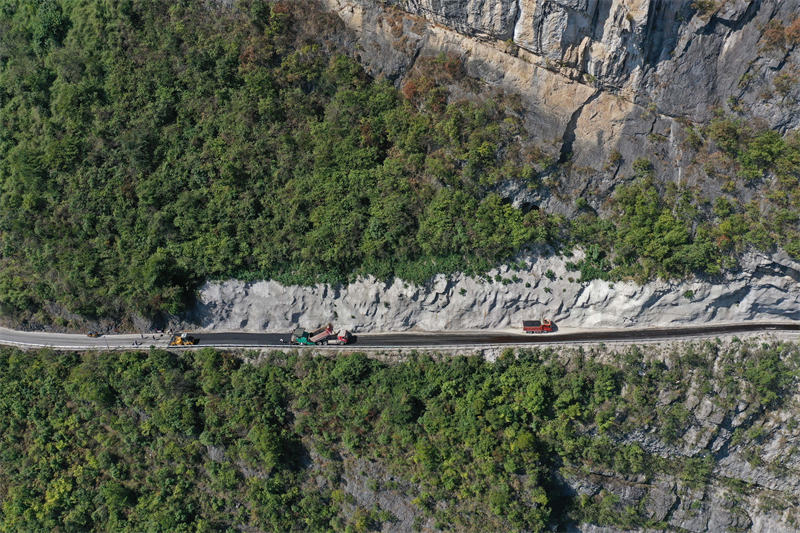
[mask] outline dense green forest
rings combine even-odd
[[[657,192],[646,159],[637,160],[635,180],[615,193],[611,217],[601,219],[577,197],[582,214],[570,220],[534,209],[518,210],[490,189],[498,180],[519,179],[534,187],[547,187],[563,170],[536,147],[527,145],[520,120],[500,98],[478,103],[458,100],[448,95],[447,83],[464,75],[457,58],[435,57],[425,72],[404,84],[401,92],[385,80],[371,80],[360,66],[324,38],[337,24],[308,2],[239,1],[228,7],[211,2],[123,0],[1,0],[0,13],[0,312],[28,326],[55,323],[68,327],[70,317],[109,317],[119,320],[181,311],[201,281],[231,277],[291,282],[342,281],[362,273],[421,281],[438,272],[479,272],[531,245],[546,243],[564,250],[578,243],[591,251],[587,259],[574,267],[586,278],[685,276],[693,272],[715,273],[736,263],[731,258],[750,245],[769,250],[777,244],[800,256],[797,228],[799,142],[723,117],[694,137],[699,149],[706,143],[722,146],[721,157],[739,178],[757,183],[766,176],[778,176],[768,208],[720,197],[713,205],[682,187]]]
[[[293,353],[250,354],[251,360],[209,349],[176,353],[164,351],[74,354],[0,348],[0,531],[236,531],[243,530],[368,531],[399,519],[386,509],[358,502],[354,493],[387,491],[416,510],[414,522],[448,529],[494,531],[537,531],[573,520],[612,525],[662,527],[641,508],[624,507],[610,492],[584,498],[564,492],[560,478],[596,472],[630,476],[638,484],[663,473],[692,489],[705,486],[716,459],[705,452],[692,457],[650,455],[638,443],[621,444],[621,436],[648,426],[665,444],[679,440],[692,420],[683,403],[690,388],[731,414],[744,402],[750,405],[750,420],[780,407],[796,384],[800,353],[799,345],[709,342],[673,350],[666,365],[634,346],[612,356],[602,350],[508,351],[493,364],[480,357],[435,358],[423,354],[390,364],[355,354],[330,357]],[[735,444],[759,437],[745,425],[734,436]],[[667,392],[674,403],[654,403]],[[613,364],[593,362],[604,354]],[[354,489],[354,475],[363,486]]]

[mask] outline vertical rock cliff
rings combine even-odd
[[[708,122],[718,112],[735,113],[755,123],[784,133],[800,126],[799,80],[800,1],[756,0],[389,0],[321,0],[357,34],[356,55],[376,75],[382,75],[401,83],[419,58],[443,53],[462,58],[466,73],[488,87],[519,94],[530,137],[561,163],[569,161],[577,171],[564,178],[566,190],[592,190],[600,201],[614,186],[618,176],[630,175],[635,158],[648,156],[662,181],[678,181],[715,190],[697,166],[686,143],[687,127]],[[556,199],[542,199],[546,207],[560,208]]]

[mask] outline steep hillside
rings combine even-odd
[[[721,4],[627,3],[377,3],[358,0],[192,3],[12,0],[0,12],[0,283],[0,321],[25,327],[146,329],[188,309],[199,287],[209,280],[279,281],[285,284],[344,283],[362,276],[425,283],[438,274],[481,274],[501,264],[548,249],[583,257],[572,265],[582,282],[701,278],[710,285],[740,269],[743,254],[754,249],[773,257],[800,258],[800,137],[794,132],[796,24],[784,3]],[[707,83],[721,87],[730,71],[723,52],[755,58],[731,109],[712,110],[727,93],[721,88],[678,113],[660,84]],[[699,60],[696,41],[720,51],[710,65]],[[784,123],[773,120],[776,93],[781,99]],[[701,71],[688,82],[680,69],[692,63]],[[765,94],[760,107],[747,100],[758,89]]]
[[[501,181],[496,190],[517,205],[530,205],[574,216],[589,208],[608,214],[616,188],[636,176],[642,168],[652,168],[659,191],[673,184],[691,192],[704,218],[713,215],[707,207],[718,199],[733,200],[736,212],[750,212],[754,222],[764,219],[791,230],[778,241],[793,250],[798,245],[798,187],[795,158],[780,169],[770,168],[781,148],[767,145],[781,133],[795,140],[800,113],[800,51],[800,4],[795,1],[627,1],[569,1],[535,0],[484,2],[393,1],[388,4],[362,0],[323,0],[324,4],[359,35],[352,52],[376,75],[385,75],[401,86],[418,85],[420,79],[437,78],[426,63],[440,54],[460,63],[468,82],[452,84],[454,94],[483,98],[490,94],[515,95],[515,111],[526,126],[526,136],[549,162],[534,181]]]
[[[523,254],[492,273],[485,284],[479,278],[460,276],[408,287],[407,281],[360,280],[345,286],[298,287],[269,282],[250,284],[233,281],[205,285],[191,319],[206,327],[286,329],[299,317],[310,324],[335,318],[356,328],[392,329],[517,325],[523,317],[542,313],[554,316],[564,325],[646,325],[713,320],[796,317],[798,281],[782,254],[736,262],[727,257],[715,264],[728,271],[723,277],[705,261],[723,250],[739,254],[743,249],[783,247],[797,258],[800,248],[798,237],[799,188],[797,46],[800,24],[793,2],[389,2],[327,0],[323,3],[355,32],[355,38],[340,30],[341,44],[375,76],[389,78],[420,109],[429,105],[429,90],[440,99],[444,88],[449,102],[495,100],[525,128],[518,132],[526,171],[515,176],[502,171],[481,181],[484,187],[524,211],[535,209],[572,216],[571,230],[587,248],[579,260],[540,257],[541,250]],[[637,261],[690,265],[691,279],[647,281],[654,274],[618,268],[626,256]],[[676,217],[692,225],[690,237],[666,223]],[[655,267],[660,277],[686,277],[668,268]],[[653,211],[645,206],[658,195],[667,200]],[[631,215],[645,223],[622,229]],[[502,147],[495,157],[508,158],[512,152]],[[546,270],[558,272],[558,279],[544,277]],[[694,241],[691,251],[676,243]],[[637,283],[617,281],[633,276]]]
[[[800,514],[800,426],[797,419],[800,346],[761,338],[745,342],[736,340],[664,347],[505,352],[493,363],[478,357],[413,356],[404,362],[385,354],[383,362],[357,354],[328,356],[291,353],[249,354],[249,360],[208,349],[177,354],[161,351],[76,355],[0,348],[0,529],[11,531],[352,531],[628,531],[632,530],[789,532],[796,530]]]
[[[695,183],[705,181],[702,166],[695,164],[693,146],[685,146],[693,126],[710,123],[721,112],[759,120],[758,128],[771,128],[783,134],[800,126],[798,71],[800,60],[800,4],[796,1],[759,0],[675,1],[649,0],[516,0],[441,2],[426,0],[391,0],[394,10],[369,0],[324,0],[325,4],[359,33],[359,57],[374,71],[395,79],[412,74],[415,60],[444,51],[464,60],[466,72],[488,85],[515,91],[523,99],[529,132],[564,161],[567,155],[575,167],[589,167],[590,191],[602,187],[602,176],[631,173],[636,158],[649,157],[664,181]],[[612,159],[614,170],[603,174],[603,166]]]

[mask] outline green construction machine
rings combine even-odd
[[[354,342],[355,338],[348,330],[342,329],[334,333],[333,324],[328,324],[310,332],[302,328],[297,328],[292,331],[290,339],[290,344],[297,345],[342,345]]]
[[[297,345],[312,345],[325,344],[327,339],[333,332],[332,325],[328,324],[313,331],[309,332],[301,328],[297,328],[291,333],[290,343]]]

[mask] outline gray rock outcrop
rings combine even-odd
[[[358,36],[352,51],[373,75],[383,75],[400,83],[419,58],[444,53],[463,59],[466,74],[490,87],[520,95],[528,135],[541,149],[581,170],[563,178],[565,191],[592,191],[593,207],[598,210],[620,177],[632,174],[632,164],[638,157],[649,157],[660,180],[701,186],[712,197],[720,187],[708,178],[686,145],[688,125],[708,122],[717,110],[739,113],[758,124],[785,132],[800,127],[800,50],[800,23],[795,23],[800,12],[800,0],[731,0],[704,2],[689,0],[389,0],[320,0]],[[545,208],[565,212],[564,205],[544,203]],[[787,29],[797,27],[797,35]]]
[[[665,437],[659,422],[629,425],[615,440],[621,445],[637,445],[648,454],[662,458],[668,467],[659,473],[648,471],[638,474],[616,472],[600,467],[566,468],[561,470],[559,484],[569,496],[578,494],[594,498],[612,495],[618,510],[638,508],[651,523],[646,527],[627,529],[623,531],[677,531],[706,532],[729,531],[776,532],[796,531],[798,480],[798,442],[800,431],[794,419],[800,396],[794,386],[783,392],[779,406],[761,406],[749,387],[733,376],[732,367],[748,365],[748,342],[708,343],[721,349],[709,351],[708,367],[684,372],[667,395],[664,390],[652,410],[657,413],[676,408],[688,414],[673,437]],[[670,350],[648,351],[672,371],[681,366],[680,357]],[[571,531],[591,532],[598,531],[615,532],[624,530],[590,523],[576,526]],[[784,348],[787,362],[796,356],[796,347]],[[746,347],[733,355],[736,345]]]
[[[544,316],[554,318],[561,328],[650,326],[777,319],[800,320],[800,264],[783,255],[748,254],[742,261],[742,270],[727,274],[720,280],[653,281],[640,286],[632,282],[576,281],[580,274],[567,269],[568,258],[543,255],[526,259],[512,266],[503,266],[480,278],[458,275],[450,277],[440,276],[421,286],[397,280],[386,283],[367,277],[340,288],[322,284],[310,287],[286,286],[274,281],[248,283],[234,280],[208,283],[201,288],[197,305],[190,314],[190,320],[204,328],[214,330],[284,331],[297,324],[308,327],[331,321],[355,331],[384,331],[495,328],[519,328],[522,320]]]
[[[800,114],[795,104],[787,117],[786,99],[762,99],[760,93],[779,72],[797,62],[798,52],[794,42],[765,42],[765,33],[771,21],[787,25],[798,17],[800,3],[796,0],[730,0],[707,3],[690,0],[471,0],[457,1],[425,0],[390,0],[405,12],[445,26],[466,37],[488,41],[510,42],[519,47],[504,51],[513,56],[519,49],[531,54],[519,58],[545,66],[570,79],[582,79],[587,75],[602,88],[644,104],[654,103],[665,116],[684,116],[693,121],[707,120],[715,106],[722,106],[730,96],[760,107],[758,115],[768,119],[772,128],[791,129],[800,125]],[[368,26],[382,3],[371,0],[323,0],[354,28],[373,39],[380,39],[380,25]],[[518,84],[517,89],[526,95],[536,88]],[[464,47],[463,52],[481,55],[479,50]],[[416,36],[425,35],[417,26]],[[377,62],[371,66],[380,70]]]

